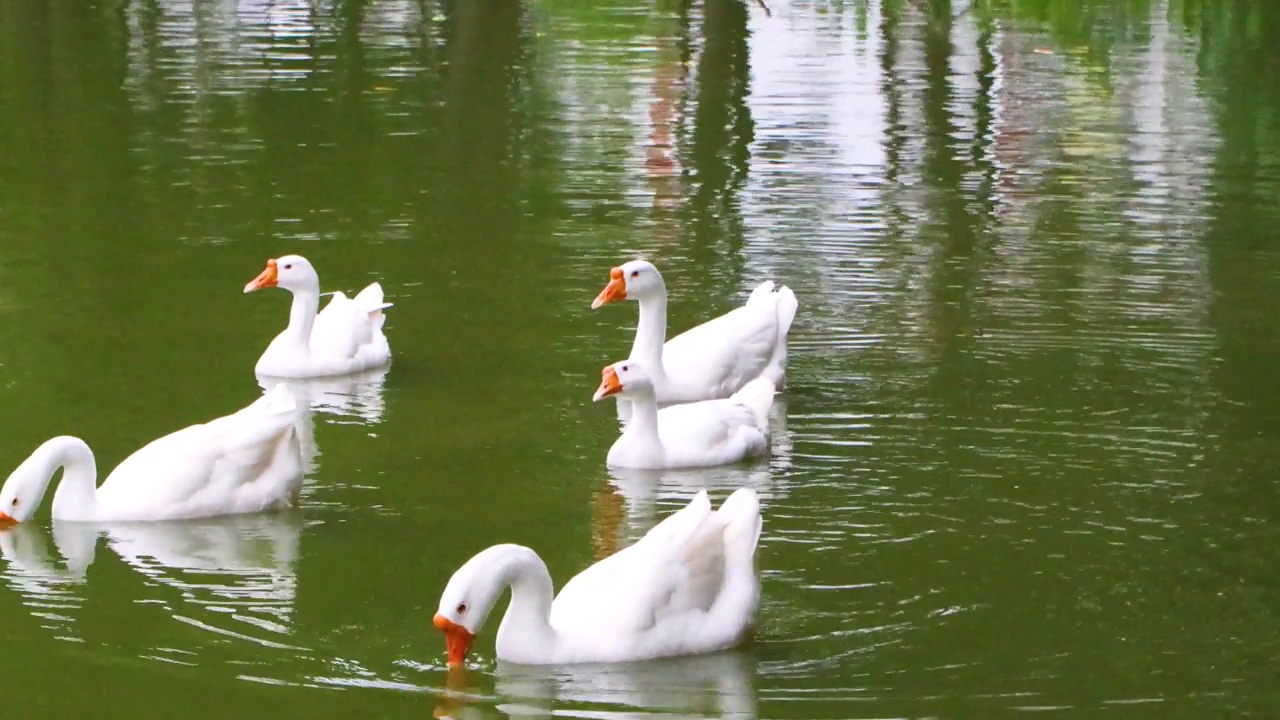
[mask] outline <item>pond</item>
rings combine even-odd
[[[0,466],[6,474],[46,438],[72,433],[92,446],[103,475],[148,440],[240,409],[261,392],[253,364],[289,316],[285,291],[241,292],[269,258],[298,252],[317,267],[323,292],[383,284],[393,364],[386,371],[303,386],[313,408],[299,428],[308,469],[300,507],[283,513],[181,523],[92,526],[51,522],[48,508],[0,536],[6,712],[53,717],[368,717],[968,717],[1036,710],[1055,717],[1273,717],[1280,709],[1280,582],[1274,549],[1280,541],[1280,383],[1272,365],[1280,350],[1280,84],[1280,6],[1243,0],[933,0],[681,0],[407,2],[105,0],[95,4],[0,0]],[[433,615],[446,580],[470,555],[495,542],[525,543],[543,556],[557,584],[630,543],[704,487],[716,504],[744,485],[759,492],[765,520],[757,560],[763,590],[753,642],[731,653],[620,666],[520,668],[494,660],[495,613],[463,673],[450,674]],[[647,257],[666,277],[673,332],[733,309],[764,279],[788,285],[799,298],[786,385],[771,413],[771,458],[702,472],[634,473],[604,465],[619,426],[612,402],[591,402],[603,365],[627,356],[637,319],[634,302],[590,309],[615,264]]]

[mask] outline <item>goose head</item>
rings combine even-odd
[[[626,360],[614,363],[603,368],[601,382],[593,397],[593,401],[598,401],[604,398],[616,395],[627,397],[646,393],[653,394],[652,380],[643,366],[635,360]]]
[[[294,291],[318,291],[319,284],[318,275],[308,260],[298,255],[286,255],[278,258],[268,260],[266,268],[261,273],[245,286],[244,292],[247,293],[266,288],[278,287]]]
[[[642,260],[634,260],[611,269],[609,282],[592,303],[593,309],[612,302],[625,299],[641,300],[647,297],[655,297],[665,295],[665,284],[660,273],[652,263]]]
[[[478,553],[453,574],[443,592],[433,622],[436,628],[445,634],[449,667],[458,667],[463,664],[472,642],[487,619],[506,585],[513,545],[496,545]]]
[[[44,445],[11,472],[0,489],[0,527],[26,522],[35,512],[43,499],[49,477],[49,470],[45,468]]]

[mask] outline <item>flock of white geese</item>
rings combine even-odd
[[[65,435],[45,441],[0,485],[0,525],[30,521],[60,469],[63,474],[52,499],[52,519],[61,522],[138,522],[183,520],[260,512],[296,506],[305,475],[297,428],[304,412],[289,389],[289,380],[351,375],[390,364],[391,351],[383,331],[385,303],[382,287],[375,282],[351,298],[337,291],[321,311],[319,276],[306,258],[291,254],[274,259],[243,289],[246,293],[273,287],[289,290],[293,297],[288,326],[272,340],[256,364],[256,374],[280,380],[253,403],[234,413],[160,437],[130,455],[98,485],[94,454],[82,439]],[[714,510],[704,490],[630,546],[586,568],[555,593],[547,567],[531,548],[503,543],[480,551],[455,572],[443,591],[433,624],[445,634],[449,666],[463,665],[472,642],[501,596],[510,588],[511,600],[495,637],[499,660],[523,664],[622,662],[717,651],[740,643],[751,627],[760,591],[753,560],[762,526],[759,502],[752,489],[739,488]],[[667,340],[666,287],[654,265],[637,259],[614,268],[592,308],[623,300],[637,300],[640,317],[629,358],[605,366],[593,400],[616,397],[626,425],[605,458],[609,467],[651,469],[709,467],[769,454],[768,412],[786,377],[788,333],[799,303],[791,289],[766,281],[758,286],[743,305]]]

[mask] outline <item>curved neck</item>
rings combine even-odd
[[[293,295],[293,302],[291,307],[289,324],[284,334],[305,346],[309,346],[311,334],[319,303],[319,294],[317,289],[295,289],[291,291]]]
[[[515,660],[529,659],[531,654],[543,657],[552,651],[556,640],[556,634],[549,621],[554,590],[551,578],[545,564],[537,554],[527,548],[517,546],[512,548],[500,559],[495,579],[499,586],[508,586],[511,590],[511,601],[499,627],[496,639],[499,655]]]
[[[631,438],[633,442],[642,442],[661,449],[661,443],[658,430],[658,406],[654,392],[647,389],[624,395],[631,403],[631,415],[623,432],[623,436]]]
[[[629,357],[644,364],[652,377],[656,379],[665,377],[662,361],[662,353],[665,340],[667,321],[667,299],[664,287],[658,292],[639,298],[639,314],[635,339]]]
[[[29,518],[45,495],[54,476],[60,468],[64,471],[62,479],[54,495],[52,513],[55,518],[74,520],[91,518],[97,506],[96,477],[96,465],[92,452],[82,440],[68,436],[52,438],[40,446],[14,473],[23,472],[25,481],[33,484],[31,507],[27,508]]]

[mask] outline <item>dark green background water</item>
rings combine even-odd
[[[1280,312],[1280,3],[1238,0],[936,2],[771,2],[772,16],[739,1],[224,2],[0,0],[0,468],[13,467],[47,436],[72,432],[91,443],[104,473],[145,441],[246,405],[258,391],[252,364],[287,318],[286,292],[240,293],[268,257],[299,251],[320,269],[323,289],[352,291],[377,278],[395,304],[386,324],[396,361],[384,378],[314,388],[311,473],[299,513],[160,528],[51,529],[46,506],[32,525],[0,536],[0,696],[5,717],[493,717],[557,713],[596,717],[988,717],[1037,708],[1058,717],[1275,717],[1280,710],[1280,577],[1277,567]],[[745,483],[765,498],[758,642],[741,653],[623,668],[517,671],[493,663],[494,616],[459,696],[445,697],[444,642],[430,620],[449,573],[482,546],[508,540],[537,548],[559,581],[636,537],[702,485],[718,500]],[[636,306],[588,309],[612,265],[643,254],[666,273],[675,330],[730,309],[767,277],[790,284],[800,298],[787,393],[776,410],[775,455],[768,464],[658,477],[610,474],[603,458],[618,429],[611,406],[589,402],[601,366],[628,351]]]

